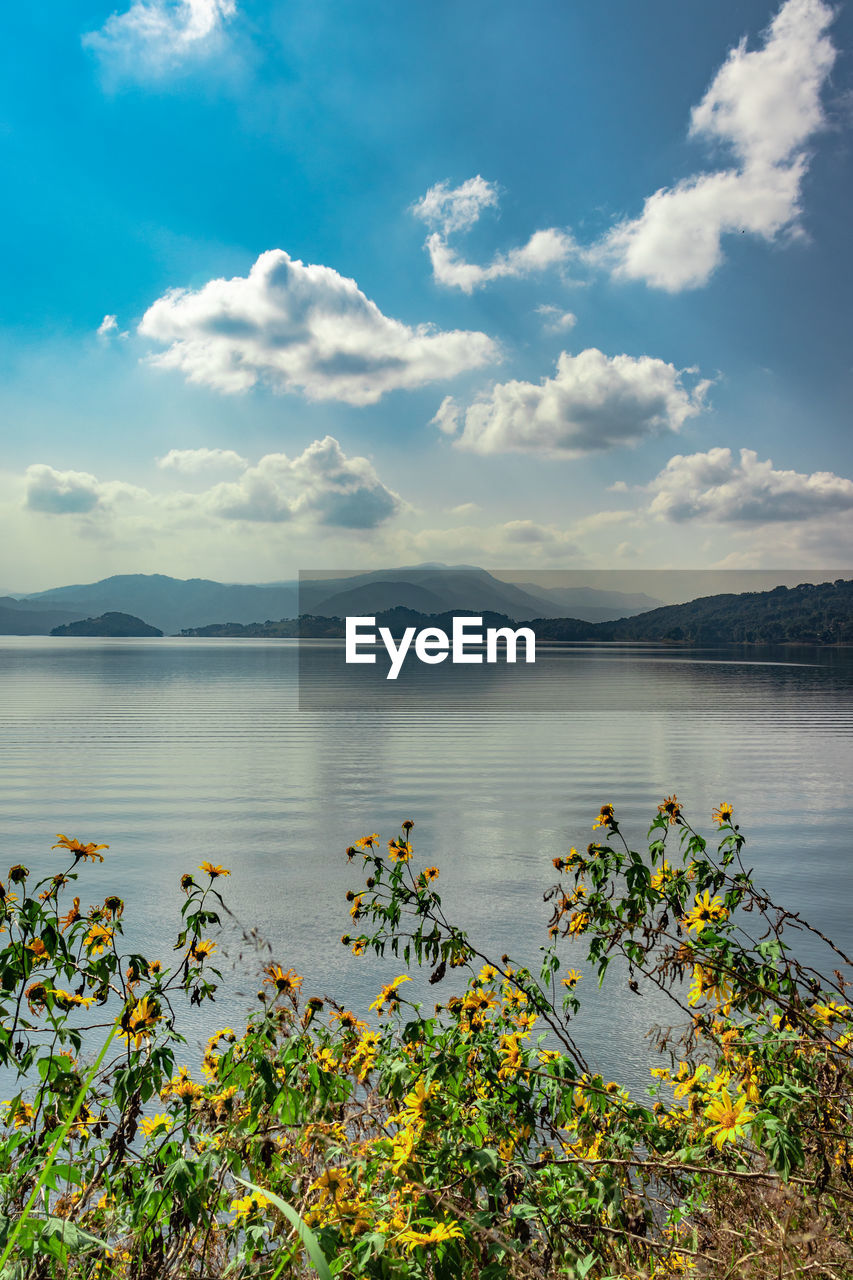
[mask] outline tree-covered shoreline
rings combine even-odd
[[[779,587],[767,592],[717,595],[663,607],[612,622],[589,622],[578,619],[537,618],[521,624],[505,615],[488,611],[479,612],[486,626],[530,626],[539,642],[617,642],[622,641],[703,646],[793,644],[844,646],[853,644],[853,580],[839,579],[832,583],[802,584],[794,588]],[[182,630],[181,636],[216,638],[344,638],[345,618],[304,615],[298,618],[246,624],[222,623]],[[408,627],[438,627],[449,632],[454,616],[472,616],[475,611],[458,609],[431,615],[400,607],[377,612],[375,625],[388,627],[396,637]]]

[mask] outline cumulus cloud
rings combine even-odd
[[[642,214],[615,227],[587,256],[609,266],[617,278],[636,279],[671,292],[704,285],[723,258],[722,237],[744,231],[771,242],[783,231],[795,234],[801,210],[801,186],[808,167],[807,141],[825,124],[820,95],[837,53],[826,31],[834,16],[833,10],[821,0],[786,0],[768,28],[761,48],[748,51],[745,38],[734,48],[691,115],[690,135],[723,146],[736,162],[729,168],[695,174],[671,188],[661,188],[646,200]]]
[[[181,450],[173,449],[157,460],[157,467],[164,470],[175,470],[188,475],[210,470],[235,469],[242,470],[248,466],[247,460],[232,450],[203,448]]]
[[[151,527],[167,528],[171,522],[243,521],[253,524],[279,524],[292,521],[308,530],[323,527],[351,530],[374,529],[398,513],[405,505],[399,495],[382,483],[369,459],[347,455],[335,438],[326,435],[292,459],[283,453],[267,454],[253,466],[229,450],[174,450],[158,463],[191,473],[207,467],[212,458],[243,469],[235,481],[220,482],[200,492],[153,492],[115,480],[104,481],[86,472],[60,471],[42,463],[29,466],[24,477],[24,505],[32,511],[54,515],[98,517],[112,524],[116,517],[129,515],[147,521]]]
[[[697,520],[746,524],[762,524],[778,522],[801,522],[853,510],[853,481],[825,471],[810,473],[774,469],[771,460],[761,461],[754,450],[741,449],[738,461],[729,448],[715,448],[706,452],[672,457],[649,487],[654,496],[650,506],[651,513],[665,519],[678,522]]]
[[[83,44],[90,48],[114,71],[135,76],[164,74],[190,59],[208,54],[217,46],[227,21],[236,13],[236,0],[134,0],[129,9],[122,13],[113,13],[101,29],[83,36]]]
[[[411,207],[415,215],[445,236],[454,232],[468,230],[477,222],[484,208],[497,207],[499,201],[498,186],[477,175],[452,189],[447,182],[440,182],[429,188],[425,195]]]
[[[555,376],[535,383],[514,380],[498,384],[466,410],[463,430],[456,440],[459,447],[481,453],[522,452],[571,457],[638,443],[644,437],[669,431],[677,432],[686,420],[702,411],[709,381],[695,379],[695,370],[680,370],[658,358],[621,355],[609,357],[596,348],[589,348],[574,356],[564,351],[559,357]],[[694,380],[691,388],[684,378]]]
[[[97,478],[88,473],[72,471],[59,471],[45,464],[34,464],[26,470],[26,506],[32,510],[54,514],[73,513],[88,513],[99,505],[101,498]]]
[[[261,254],[246,277],[212,280],[198,290],[172,290],[156,301],[144,314],[138,332],[167,348],[151,360],[160,367],[178,369],[190,380],[226,392],[241,392],[261,381],[278,391],[300,391],[312,400],[336,400],[358,405],[373,404],[389,391],[415,388],[498,360],[498,345],[483,332],[441,331],[426,323],[413,327],[387,316],[350,280],[327,266],[306,265],[278,249]]]
[[[469,293],[493,280],[508,277],[525,277],[564,263],[576,250],[575,242],[569,234],[554,228],[535,231],[525,245],[497,255],[486,267],[466,261],[448,243],[448,236],[455,232],[467,231],[478,221],[484,209],[498,206],[498,187],[478,175],[452,189],[447,182],[441,182],[428,189],[427,193],[412,206],[412,212],[434,229],[425,242],[430,258],[434,277],[438,283]]]
[[[104,510],[118,499],[136,496],[145,492],[120,481],[102,482],[89,473],[70,470],[61,471],[45,464],[33,464],[27,468],[25,475],[25,506],[33,511],[56,515],[75,514],[89,515],[99,509]]]
[[[118,331],[117,315],[106,314],[103,319],[97,330],[97,336],[106,337],[113,333]]]
[[[400,497],[381,482],[371,463],[363,457],[347,457],[336,439],[327,435],[323,440],[315,441],[293,460],[283,453],[265,455],[236,481],[217,485],[205,496],[204,505],[211,513],[228,519],[277,523],[303,517],[323,526],[357,529],[373,529],[397,513],[403,505]]]

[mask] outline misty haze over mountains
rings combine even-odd
[[[266,585],[226,584],[204,579],[183,580],[157,574],[116,575],[96,583],[65,586],[17,597],[0,597],[0,634],[46,635],[56,626],[114,611],[133,615],[168,634],[216,623],[250,623],[296,617],[299,613],[325,617],[376,613],[399,605],[425,613],[440,613],[457,609],[498,612],[518,621],[569,616],[593,623],[635,615],[661,605],[660,600],[643,592],[613,591],[591,587],[545,587],[530,583],[508,583],[479,568],[429,565]]]

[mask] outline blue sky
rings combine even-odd
[[[91,2],[9,11],[0,82],[6,267],[1,313],[0,589],[26,591],[128,571],[259,581],[291,577],[302,567],[360,567],[437,560],[501,567],[849,567],[853,512],[849,287],[853,20],[849,8],[811,0],[686,5],[677,0],[426,4],[136,0],[119,9]]]

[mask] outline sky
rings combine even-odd
[[[7,11],[0,89],[5,285],[0,298],[0,592],[26,592],[128,572],[259,582],[286,580],[313,568],[363,569],[434,561],[506,569],[850,568],[853,537],[851,170],[853,6],[813,0],[731,0],[685,5],[682,0],[428,0],[287,0],[135,0],[50,3]]]

